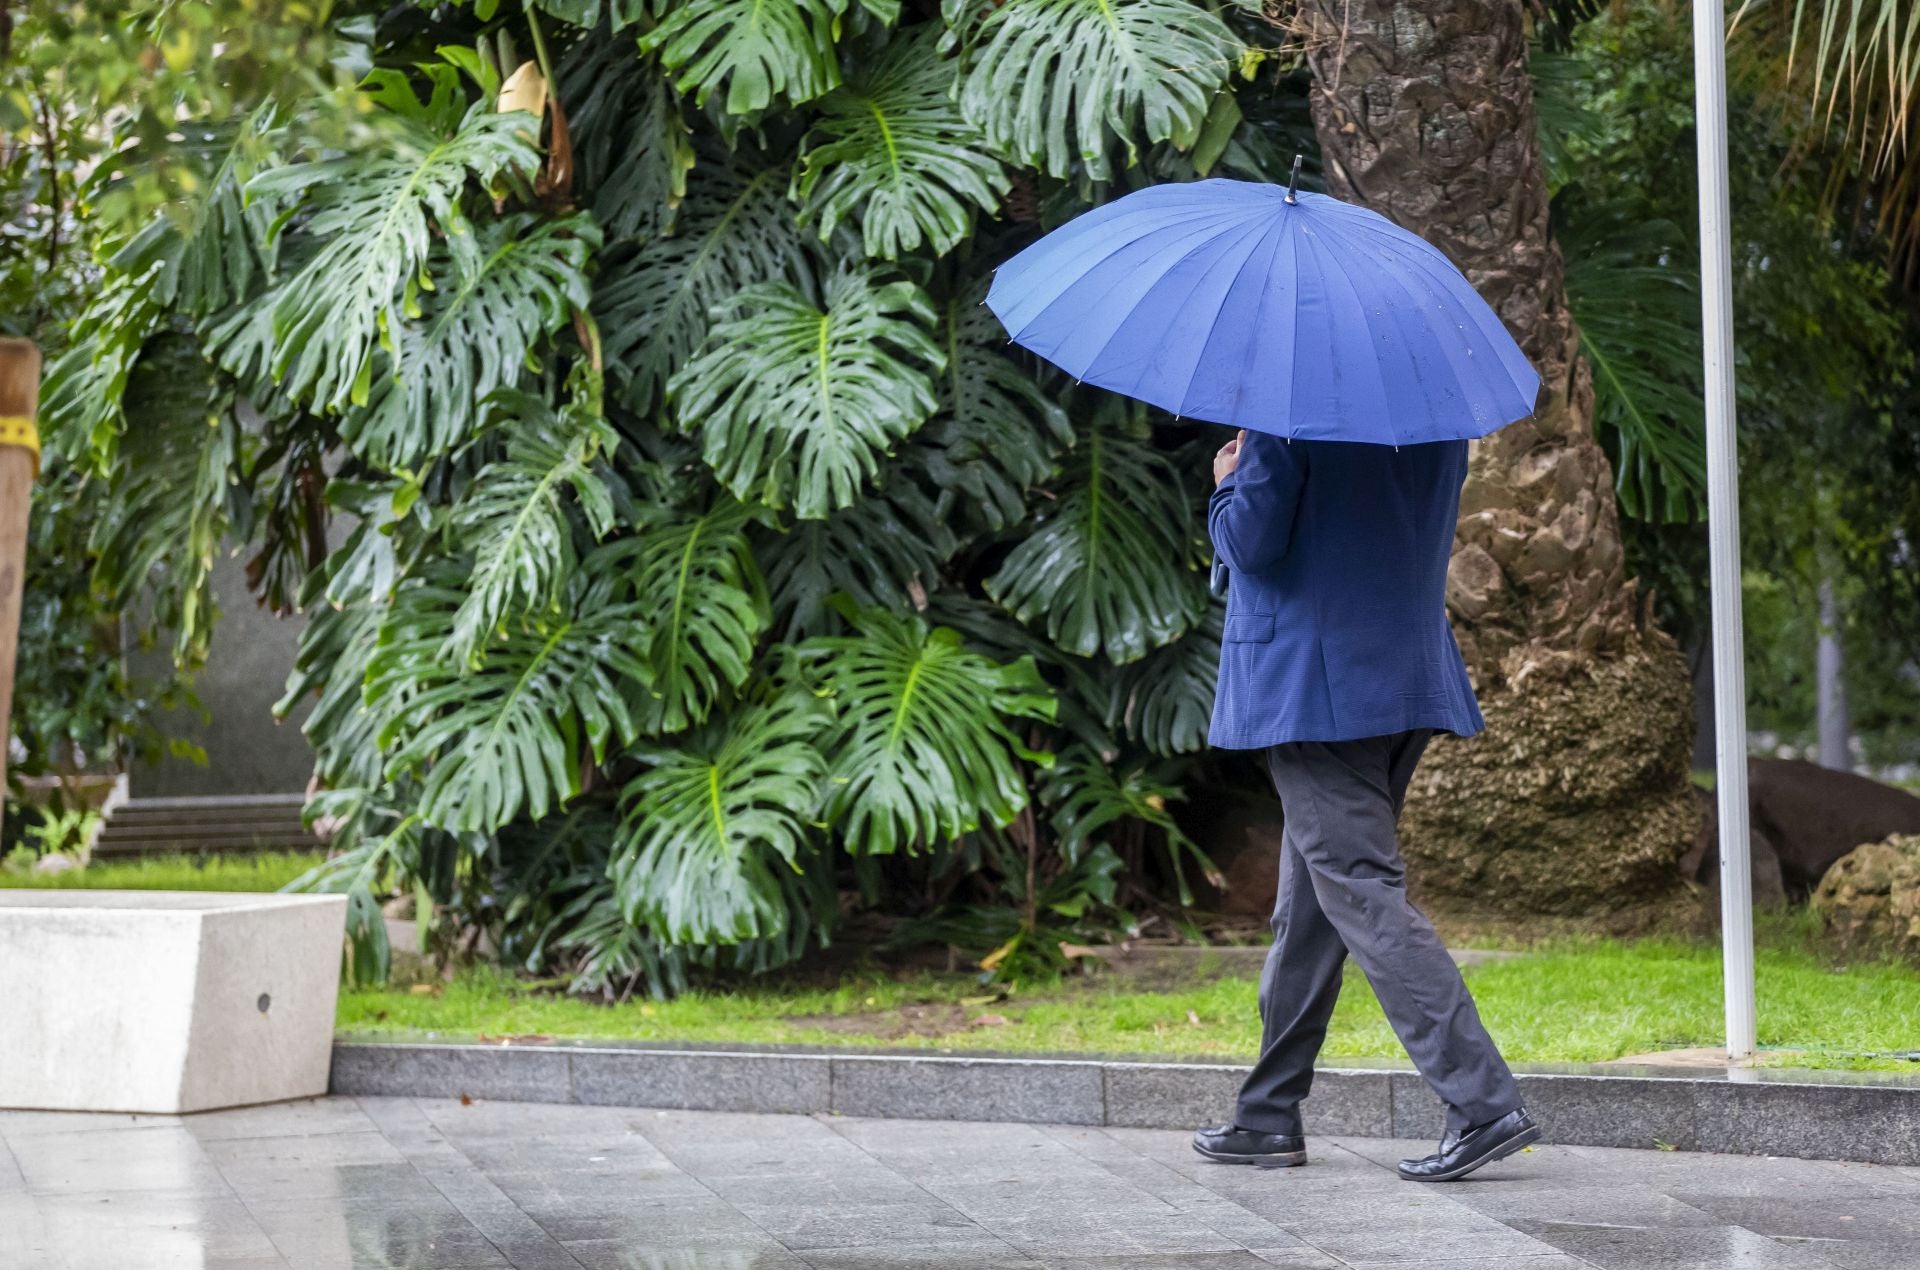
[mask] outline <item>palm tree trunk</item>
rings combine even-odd
[[[1691,699],[1684,660],[1671,640],[1652,626],[1625,566],[1610,466],[1591,434],[1592,382],[1567,303],[1562,255],[1551,237],[1521,0],[1305,0],[1314,120],[1330,191],[1376,209],[1446,251],[1506,322],[1543,377],[1536,414],[1475,444],[1454,551],[1448,592],[1450,612],[1489,725],[1481,738],[1435,744],[1415,784],[1403,823],[1408,856],[1422,887],[1539,911],[1595,911],[1670,891],[1697,815],[1689,786]]]

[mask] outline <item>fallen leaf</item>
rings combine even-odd
[[[1201,1020],[1194,1009],[1187,1010],[1187,1019],[1190,1024],[1197,1026],[1201,1025]]]
[[[409,986],[409,994],[417,996],[439,996],[442,990],[440,984],[420,983]]]
[[[473,1099],[467,1093],[463,1092],[459,1096],[459,1103],[463,1106],[469,1106],[473,1105]]]
[[[991,972],[1013,951],[1022,936],[1018,933],[1005,943],[988,954],[980,960],[979,965],[981,969]]]
[[[1002,1015],[989,1013],[976,1016],[971,1021],[970,1025],[975,1027],[988,1026],[1006,1026],[1010,1021]]]
[[[967,1006],[980,1006],[994,1003],[1005,998],[1005,993],[993,993],[979,996],[964,997],[959,1000],[961,1004]]]
[[[1099,956],[1099,950],[1091,946],[1075,944],[1062,941],[1059,945],[1060,953],[1069,960],[1078,958]]]

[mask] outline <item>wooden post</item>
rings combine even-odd
[[[4,817],[4,795],[19,623],[21,614],[31,488],[40,464],[36,422],[41,366],[40,350],[32,341],[16,338],[0,338],[0,825]]]

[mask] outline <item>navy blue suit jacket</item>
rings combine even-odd
[[[1346,740],[1425,728],[1470,735],[1484,725],[1445,610],[1446,577],[1467,461],[1467,442],[1452,441],[1403,446],[1294,440],[1249,432],[1234,472],[1219,484],[1209,500],[1209,532],[1218,558],[1229,571],[1228,604],[1210,740],[1217,748],[1254,749],[1284,742]]]

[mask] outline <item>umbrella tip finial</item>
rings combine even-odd
[[[1303,159],[1302,155],[1296,154],[1292,166],[1285,201],[1290,204],[1297,204],[1297,186]]]

